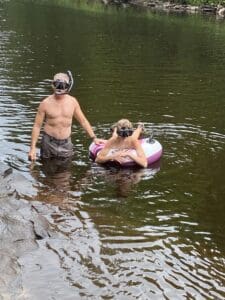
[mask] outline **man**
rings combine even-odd
[[[71,89],[73,84],[73,80],[71,72],[59,73],[54,76],[52,85],[54,93],[46,98],[40,103],[33,127],[31,139],[31,147],[28,155],[29,159],[33,161],[36,160],[36,146],[42,125],[44,121],[44,130],[41,145],[41,158],[70,158],[73,154],[73,145],[71,141],[71,130],[73,117],[77,120],[87,133],[92,140],[96,143],[101,143],[101,140],[97,138],[90,124],[83,113],[76,98],[73,97],[68,94]]]

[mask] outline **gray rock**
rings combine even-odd
[[[21,174],[14,172],[12,168],[0,163],[0,184],[1,188],[0,193],[0,271],[0,295],[4,295],[11,289],[19,289],[20,275],[21,271],[18,259],[23,255],[28,252],[36,250],[39,247],[38,240],[47,238],[51,235],[51,231],[49,223],[45,217],[40,214],[33,204],[22,199],[21,196],[23,193],[19,187],[19,192],[17,187],[23,186],[23,188],[30,184]]]

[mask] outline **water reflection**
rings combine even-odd
[[[100,181],[102,185],[108,186],[109,184],[114,190],[114,197],[128,197],[138,183],[142,180],[148,180],[153,178],[160,169],[160,161],[158,161],[147,168],[124,168],[108,166],[100,166],[94,163],[91,167],[79,174],[78,177],[76,171],[77,167],[72,159],[59,160],[57,159],[43,159],[38,163],[30,163],[30,170],[31,174],[38,184],[43,184],[38,189],[38,194],[37,198],[40,200],[44,197],[46,202],[63,203],[69,194],[74,197],[80,196],[83,192],[87,191],[96,185]],[[57,202],[54,201],[54,196],[52,196],[57,194]],[[48,197],[46,199],[46,192],[48,193]]]
[[[128,197],[138,183],[142,180],[152,179],[156,173],[160,170],[160,160],[147,168],[146,169],[142,168],[129,168],[111,167],[96,166],[92,167],[91,171],[96,175],[103,185],[109,185],[113,187],[115,191],[115,197]]]
[[[68,197],[67,195],[71,190],[71,184],[70,186],[71,176],[72,160],[70,159],[61,160],[57,159],[42,159],[38,162],[34,162],[30,163],[30,172],[34,179],[35,179],[36,185],[37,194],[35,198],[36,200],[54,204],[59,206],[64,205]]]
[[[61,160],[57,159],[42,159],[42,168],[41,168],[44,174],[46,179],[56,190],[65,191],[69,191],[70,187],[69,183],[71,176],[71,168],[72,158],[68,159]]]

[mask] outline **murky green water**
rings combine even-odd
[[[40,241],[38,250],[26,253],[19,258],[21,268],[20,283],[8,289],[7,293],[25,299],[225,299],[225,244],[224,240],[225,224],[225,187],[224,183],[225,169],[225,83],[225,22],[214,18],[195,16],[175,16],[93,7],[89,10],[65,2],[65,6],[56,5],[53,1],[40,2],[0,1],[0,121],[1,159],[25,176],[31,187],[18,187],[22,199],[34,201],[43,215],[48,218],[55,231],[55,236]],[[143,121],[147,130],[154,130],[154,136],[163,144],[164,154],[160,162],[148,169],[138,171],[105,169],[94,164],[88,158],[88,140],[79,126],[74,124],[72,138],[76,148],[76,155],[70,169],[53,175],[50,169],[46,169],[38,162],[32,167],[27,159],[32,125],[38,102],[51,92],[49,81],[54,73],[68,69],[74,73],[76,84],[72,92],[79,100],[83,109],[99,136],[109,137],[109,125],[122,117],[127,117],[134,122]]]

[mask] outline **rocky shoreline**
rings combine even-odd
[[[100,256],[98,232],[87,214],[82,217],[79,210],[79,203],[75,204],[72,211],[68,210],[66,202],[55,205],[47,201],[42,202],[35,199],[35,197],[27,197],[27,192],[32,190],[33,184],[19,172],[13,169],[0,161],[0,271],[0,300],[19,299],[27,300],[34,299],[62,299],[63,295],[67,295],[67,299],[79,299],[79,293],[73,280],[79,281],[84,274],[86,268],[89,273],[89,267],[92,273],[96,271],[96,279],[99,274],[99,267],[102,262]]]
[[[35,203],[31,203],[27,201],[20,199],[20,192],[24,192],[29,182],[21,174],[14,172],[12,168],[0,162],[0,184],[1,188],[0,195],[0,262],[0,268],[1,272],[0,277],[0,299],[11,299],[9,295],[11,295],[13,299],[19,299],[19,295],[22,291],[21,284],[21,266],[19,260],[24,254],[31,251],[35,251],[38,247],[38,240],[44,239],[52,234],[49,223],[46,218],[39,213]],[[20,191],[20,186],[23,186],[22,191]]]
[[[166,2],[155,0],[99,0],[106,5],[117,5],[121,6],[125,8],[130,6],[131,7],[136,7],[148,9],[155,11],[162,11],[170,13],[176,12],[177,13],[198,14],[196,13],[205,14],[210,14],[215,15],[221,18],[225,18],[225,7],[221,5],[203,5],[197,6],[185,4],[179,4],[171,2]]]

